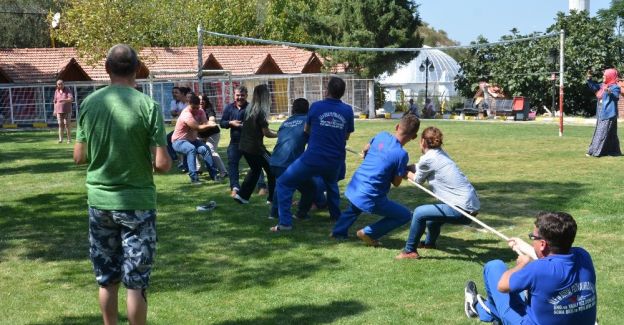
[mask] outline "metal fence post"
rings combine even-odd
[[[12,88],[9,88],[9,102],[10,112],[11,124],[14,124],[14,117],[12,92]]]
[[[374,82],[373,80],[369,80],[368,85],[368,106],[369,118],[377,117],[376,116],[375,106],[374,87]]]
[[[292,115],[291,98],[290,90],[291,88],[291,77],[288,77],[287,82],[287,108],[288,116]]]

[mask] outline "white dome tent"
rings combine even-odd
[[[394,74],[390,75],[385,74],[380,77],[379,81],[386,90],[386,101],[396,102],[401,100],[400,90],[402,90],[406,100],[413,98],[418,102],[424,102],[426,83],[426,75],[427,71],[421,71],[421,65],[425,68],[425,61],[428,57],[430,64],[433,64],[433,70],[429,69],[428,76],[427,89],[428,97],[441,100],[457,94],[454,84],[454,81],[458,73],[460,68],[457,62],[449,55],[439,50],[424,46],[417,57],[405,65],[398,68]]]

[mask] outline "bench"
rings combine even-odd
[[[489,101],[489,112],[493,113],[492,114],[492,115],[501,116],[511,116],[512,114],[512,109],[513,99],[495,99],[491,98]]]
[[[463,107],[455,110],[457,112],[464,115],[478,115],[479,111],[479,109],[474,106],[474,99],[466,99],[465,98]]]

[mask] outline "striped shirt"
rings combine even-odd
[[[414,181],[420,184],[427,180],[433,192],[445,201],[470,213],[477,212],[480,208],[480,202],[475,189],[451,158],[443,150],[439,149],[430,149],[420,157],[416,170],[416,175]]]

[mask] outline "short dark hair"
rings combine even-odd
[[[180,87],[176,86],[175,85],[172,89],[172,91],[177,90],[175,89],[180,90]]]
[[[334,76],[329,79],[327,86],[327,91],[329,96],[335,99],[341,99],[345,92],[346,85],[343,79],[342,79],[338,77]]]
[[[188,87],[179,87],[179,91],[184,95],[186,96],[187,94],[191,92],[191,89]]]
[[[136,51],[126,44],[117,44],[110,48],[107,55],[105,63],[108,72],[113,75],[124,77],[132,76],[138,70],[139,64],[139,60]]]
[[[309,102],[304,98],[298,98],[293,101],[292,108],[292,113],[295,114],[307,114],[309,110]]]
[[[535,224],[539,236],[543,237],[550,247],[552,253],[559,254],[564,254],[568,253],[574,241],[577,229],[577,225],[574,219],[570,214],[563,212],[541,212],[537,214]]]
[[[189,101],[189,104],[194,105],[199,105],[200,103],[200,98],[196,95],[194,93],[190,93],[192,94]]]
[[[235,88],[235,91],[239,91],[237,92],[242,93],[248,94],[248,90],[246,86],[242,85],[240,85]]]
[[[414,137],[418,133],[420,125],[420,121],[418,117],[416,115],[412,114],[405,114],[401,119],[399,123],[399,130],[400,128],[402,134],[407,136]]]

